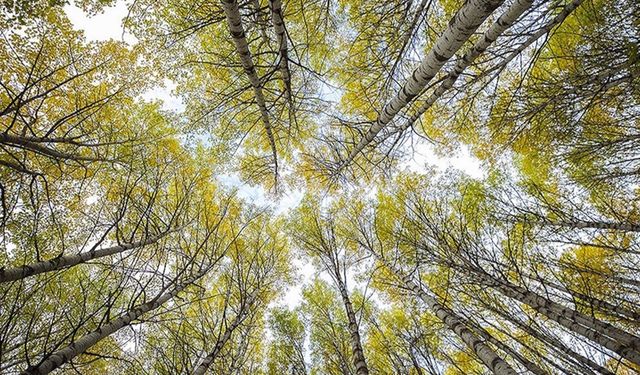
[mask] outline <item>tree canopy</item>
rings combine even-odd
[[[398,0],[383,2],[352,0],[75,0],[5,0],[0,3],[0,374],[169,374],[356,375],[557,374],[640,375],[640,4],[635,0]],[[127,10],[119,25],[110,25],[131,39],[92,40],[69,17],[73,6],[91,18],[116,6]],[[452,167],[452,160],[462,160],[466,168]]]

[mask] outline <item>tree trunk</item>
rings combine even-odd
[[[624,331],[607,323],[565,307],[526,289],[503,280],[498,279],[483,272],[476,273],[485,285],[495,288],[504,295],[524,303],[538,312],[568,329],[593,341],[618,354],[632,362],[640,365],[640,338]]]
[[[225,330],[222,336],[218,339],[214,348],[202,361],[198,367],[193,372],[194,375],[204,375],[205,373],[218,356],[226,343],[230,340],[233,333],[246,318],[249,312],[249,309],[253,304],[257,296],[257,289],[250,296],[248,302],[234,318],[230,325]]]
[[[480,336],[487,341],[491,343],[498,348],[511,356],[523,365],[527,370],[533,374],[538,375],[547,375],[548,373],[542,369],[536,364],[532,362],[528,359],[501,341],[497,339],[487,331],[483,327],[478,324],[472,323],[471,325],[473,330],[477,331]]]
[[[105,338],[116,332],[122,328],[127,326],[146,313],[156,309],[169,300],[177,295],[181,291],[204,275],[207,271],[202,271],[185,282],[177,286],[170,292],[166,293],[163,291],[149,302],[135,306],[131,309],[117,318],[109,321],[105,324],[93,331],[84,335],[64,348],[53,353],[41,361],[38,365],[28,368],[22,373],[23,375],[36,374],[47,374],[81,354]]]
[[[266,106],[261,83],[256,71],[243,27],[240,13],[237,1],[233,0],[222,0],[222,4],[230,32],[243,69],[248,78],[253,89],[256,102],[260,110],[262,120],[267,137],[271,148],[275,171],[275,178],[277,183],[278,173],[278,164],[276,146],[268,111]]]
[[[446,30],[437,40],[431,50],[397,94],[384,107],[376,120],[360,141],[339,166],[338,172],[351,163],[354,159],[395,116],[398,112],[413,100],[435,76],[441,68],[495,9],[501,4],[503,0],[470,0],[465,3],[450,22]]]
[[[0,269],[0,283],[13,281],[39,274],[68,268],[95,259],[108,256],[126,251],[132,249],[152,244],[170,233],[174,232],[179,229],[174,229],[158,235],[150,237],[143,241],[136,242],[99,249],[95,249],[87,252],[74,255],[60,256],[47,261],[38,262],[14,268],[6,269]]]
[[[46,142],[39,142],[22,137],[0,132],[0,144],[5,144],[9,146],[16,147],[35,152],[35,153],[53,158],[54,159],[60,159],[81,162],[101,162],[99,161],[108,162],[117,162],[113,159],[87,156],[65,153],[45,146]]]
[[[532,6],[533,0],[517,0],[491,26],[483,35],[483,37],[474,44],[456,64],[446,78],[415,113],[410,118],[398,131],[402,132],[411,126],[419,119],[421,115],[427,111],[443,94],[453,86],[464,70],[468,68],[475,60],[481,54],[505,31],[514,24],[523,13]]]
[[[341,278],[337,277],[338,286],[343,302],[349,322],[348,328],[350,333],[353,358],[356,371],[356,375],[368,375],[369,373],[361,343],[361,340],[355,313],[345,285]]]
[[[545,220],[543,221],[543,225],[556,226],[569,228],[574,229],[590,229],[613,230],[628,232],[640,232],[640,225],[636,224],[622,223],[599,221],[586,221],[580,220],[558,221]]]
[[[568,288],[564,286],[551,281],[543,280],[533,275],[527,275],[528,278],[541,284],[570,295],[572,298],[576,298],[585,302],[586,304],[603,312],[615,313],[620,318],[629,319],[640,322],[640,313],[611,303],[579,292]]]
[[[285,94],[287,99],[290,111],[293,111],[293,99],[291,84],[291,76],[289,68],[288,45],[287,35],[282,12],[282,5],[281,0],[271,0],[270,5],[274,30],[275,32],[279,50],[279,67],[284,85]]]
[[[596,363],[590,359],[576,352],[557,339],[537,331],[514,317],[506,314],[502,311],[492,306],[487,306],[493,311],[508,321],[511,322],[520,329],[541,342],[549,345],[567,357],[576,361],[582,366],[586,367],[585,371],[590,368],[604,375],[615,375],[614,373]]]
[[[400,270],[378,257],[378,259],[384,263],[386,267],[396,274],[429,308],[449,329],[457,334],[462,340],[491,371],[497,375],[517,375],[517,372],[488,346],[479,339],[475,335],[454,312],[443,306],[434,298],[427,294],[418,283],[414,282],[411,276],[403,274]]]

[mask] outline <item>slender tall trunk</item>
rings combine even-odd
[[[560,284],[546,280],[541,280],[540,278],[533,275],[526,275],[530,279],[536,281],[542,284],[577,298],[597,309],[604,312],[613,312],[619,317],[634,320],[640,322],[640,313],[626,308],[625,307],[616,305],[598,298],[592,297],[574,290],[568,288]]]
[[[459,336],[462,340],[487,367],[490,370],[497,375],[517,375],[516,371],[481,340],[467,327],[463,319],[458,316],[452,311],[440,304],[437,300],[426,293],[418,283],[414,282],[413,278],[409,275],[405,275],[402,271],[390,264],[374,253],[378,260],[380,261],[403,281],[407,287],[413,291],[448,328]]]
[[[384,107],[376,120],[360,141],[339,166],[338,172],[351,163],[354,159],[395,116],[402,109],[416,97],[436,75],[440,69],[467,40],[492,12],[501,4],[503,0],[468,0],[449,23],[445,31],[436,41],[434,46],[421,63],[413,72],[411,76],[397,94]]]
[[[5,132],[0,132],[0,144],[5,144],[9,146],[22,148],[23,149],[32,151],[38,154],[58,159],[69,160],[81,162],[90,162],[107,161],[116,162],[116,160],[108,158],[84,156],[77,154],[73,154],[62,152],[46,146],[46,142],[39,142],[36,140],[31,140],[24,137],[12,135]]]
[[[250,296],[247,303],[242,307],[240,312],[236,315],[230,325],[227,326],[223,334],[217,341],[212,351],[207,355],[193,372],[194,375],[203,375],[214,362],[222,350],[224,346],[230,340],[233,333],[242,323],[247,317],[249,313],[249,310],[255,301],[257,296],[257,289]]]
[[[243,69],[249,80],[254,92],[255,99],[260,111],[263,124],[271,148],[274,165],[274,171],[276,183],[278,176],[278,163],[276,145],[272,127],[265,101],[261,83],[256,71],[246,37],[242,23],[241,15],[239,10],[237,1],[233,0],[222,0],[222,5],[230,32]]]
[[[534,33],[522,44],[497,65],[493,67],[488,71],[481,74],[478,78],[480,78],[493,71],[502,69],[527,48],[543,36],[547,34],[555,27],[563,22],[584,0],[573,0],[563,8],[563,10],[559,13],[551,21]]]
[[[281,0],[270,0],[270,5],[274,30],[275,32],[279,50],[279,67],[284,85],[285,93],[288,103],[290,111],[293,111],[293,99],[291,83],[291,76],[289,68],[288,45],[288,41],[282,11],[282,5]]]
[[[41,374],[47,374],[61,366],[61,365],[70,361],[77,356],[83,353],[106,337],[129,325],[146,313],[156,309],[167,301],[171,299],[188,286],[195,282],[206,273],[206,269],[193,276],[183,283],[178,285],[172,290],[168,292],[163,291],[150,301],[136,306],[116,318],[109,321],[95,330],[86,334],[73,342],[64,348],[53,353],[41,361],[38,365],[30,367],[23,372],[22,375]]]
[[[566,357],[577,361],[580,365],[585,367],[584,372],[588,369],[592,369],[604,375],[615,375],[614,373],[605,368],[588,358],[570,348],[560,341],[555,338],[542,333],[529,326],[512,316],[506,314],[502,311],[492,306],[488,306],[490,309],[525,332],[539,341],[548,345]]]
[[[542,222],[543,225],[563,227],[574,229],[591,229],[614,230],[628,232],[640,232],[640,224],[622,223],[603,221],[589,221],[577,220],[555,221],[544,219]]]
[[[60,256],[47,261],[43,261],[8,269],[0,269],[0,283],[13,281],[43,273],[64,269],[96,259],[108,256],[154,243],[170,233],[174,232],[179,229],[174,229],[146,239],[146,240],[99,249],[94,249],[90,251],[74,255]]]
[[[532,6],[533,0],[517,0],[499,17],[483,35],[464,55],[456,64],[446,78],[421,106],[398,131],[402,132],[414,124],[420,117],[424,113],[447,91],[451,89],[464,70],[468,68],[475,60],[479,56],[505,31],[514,24],[523,13]]]
[[[475,273],[485,285],[495,288],[504,295],[527,305],[533,309],[566,328],[618,354],[632,362],[640,365],[640,338],[593,317],[588,316],[549,300],[524,288],[504,280],[498,279],[484,272],[479,271]]]
[[[481,326],[479,324],[471,323],[470,325],[485,341],[492,343],[496,347],[508,354],[522,364],[527,370],[533,374],[538,375],[548,375],[548,373],[541,368],[536,364],[531,361],[519,353],[508,345],[497,339]]]
[[[350,334],[354,365],[356,370],[356,375],[368,375],[369,373],[361,343],[361,338],[359,332],[356,316],[345,285],[343,280],[338,276],[336,279],[340,293],[345,309],[347,317],[349,322],[348,326]]]

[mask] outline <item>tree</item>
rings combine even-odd
[[[323,267],[329,274],[339,292],[348,320],[348,328],[350,336],[353,361],[356,375],[362,375],[370,374],[367,366],[362,344],[358,321],[347,287],[347,270],[348,264],[347,245],[340,238],[332,218],[322,218],[317,214],[320,208],[318,204],[312,201],[302,206],[298,217],[292,219],[299,224],[295,229],[294,237],[299,243],[302,249],[318,258]]]
[[[262,122],[270,145],[273,159],[273,170],[275,182],[274,185],[277,185],[278,173],[278,165],[277,152],[271,124],[265,102],[260,81],[257,75],[245,35],[242,24],[241,16],[236,1],[223,1],[223,7],[227,21],[228,26],[231,34],[244,71],[248,78],[253,88],[256,102],[260,110]]]
[[[400,110],[411,102],[424,89],[431,79],[433,79],[444,64],[462,45],[482,22],[490,15],[492,11],[500,5],[500,1],[472,1],[465,4],[456,14],[442,36],[438,39],[430,52],[412,74],[410,78],[393,98],[385,106],[376,120],[349,154],[337,167],[337,173],[350,164],[353,160],[394,117]]]
[[[423,232],[414,244],[422,260],[429,262],[436,261],[463,272],[474,282],[492,289],[506,297],[511,298],[525,305],[576,335],[582,336],[619,355],[630,362],[635,363],[638,337],[624,328],[571,308],[555,300],[545,292],[546,296],[533,290],[534,286],[527,283],[519,284],[526,273],[527,252],[538,251],[534,246],[531,250],[526,244],[530,240],[517,236],[523,236],[517,230],[513,233],[508,233],[507,248],[501,251],[493,251],[482,247],[491,242],[482,239],[499,236],[499,230],[484,226],[475,220],[469,223],[477,213],[467,217],[463,208],[449,208],[445,205],[432,209],[434,204],[417,197],[412,209]],[[542,288],[553,288],[554,283],[540,275],[537,280]],[[510,280],[509,269],[514,270],[517,282]],[[534,268],[530,272],[539,276],[541,271]],[[447,255],[437,255],[440,250]],[[517,245],[519,240],[525,246]],[[574,299],[569,300],[574,303]]]
[[[311,367],[310,372],[323,371],[329,374],[344,374],[355,373],[348,318],[346,316],[345,309],[335,291],[325,282],[316,278],[303,292],[303,302],[301,307],[306,324],[310,327],[309,337],[310,341]]]
[[[495,374],[515,374],[514,370],[488,346],[484,344],[468,326],[469,325],[450,309],[439,302],[422,288],[420,281],[415,281],[411,274],[407,273],[394,264],[398,261],[390,254],[394,248],[386,249],[382,242],[375,240],[377,228],[371,223],[373,220],[369,221],[368,225],[373,225],[374,229],[366,227],[368,222],[360,219],[359,223],[364,227],[356,230],[362,235],[356,240],[381,263],[393,273],[397,278],[401,279],[405,287],[414,292],[441,321],[452,331],[456,333],[461,339],[486,366]],[[377,242],[378,246],[373,245]]]

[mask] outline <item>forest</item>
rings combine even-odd
[[[529,374],[640,375],[640,1],[629,0],[1,0],[0,5],[0,374],[442,375]],[[118,8],[121,16],[99,23]]]

